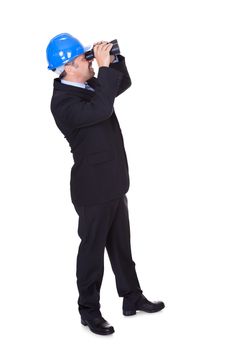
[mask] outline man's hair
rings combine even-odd
[[[67,74],[65,70],[60,74],[59,79],[63,79]]]

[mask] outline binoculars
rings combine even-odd
[[[120,53],[120,51],[118,43],[116,39],[113,40],[109,42],[113,44],[113,45],[110,52],[110,55],[119,55]],[[90,60],[94,58],[94,50],[92,49],[86,52],[85,53],[85,58],[88,60]]]

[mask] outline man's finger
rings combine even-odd
[[[105,46],[104,50],[105,48],[105,51],[109,51],[108,50],[110,51],[113,45],[114,44],[109,43]]]
[[[104,43],[108,43],[105,41],[100,41],[95,43],[94,42],[93,46],[99,45]]]

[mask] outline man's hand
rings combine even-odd
[[[110,55],[110,63],[114,63],[113,62],[116,58],[116,56],[114,55]]]
[[[104,67],[109,67],[110,64],[112,60],[112,58],[110,54],[111,49],[113,45],[114,44],[110,43],[102,41],[102,42],[95,43],[93,46],[94,54],[96,60],[99,67],[106,66]]]

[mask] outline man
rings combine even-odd
[[[77,285],[79,292],[78,306],[81,317],[81,323],[88,326],[92,332],[102,335],[113,334],[114,328],[101,316],[100,305],[100,291],[104,269],[104,251],[106,247],[115,277],[118,295],[123,298],[123,315],[128,316],[136,314],[137,309],[147,312],[161,311],[165,305],[161,301],[152,303],[145,298],[140,287],[131,253],[129,220],[126,194],[129,188],[129,182],[128,165],[121,130],[113,107],[115,98],[131,86],[131,81],[126,66],[124,57],[120,54],[116,57],[110,54],[112,43],[100,42],[93,45],[94,56],[99,67],[98,76],[94,77],[95,73],[92,64],[93,59],[89,60],[85,59],[85,48],[78,40],[69,34],[62,33],[52,39],[47,48],[48,69],[54,70],[60,74],[59,78],[54,79],[54,89],[51,104],[51,110],[57,125],[69,143],[74,160],[74,164],[71,170],[70,188],[72,202],[79,217],[78,232],[81,239],[77,259]]]

